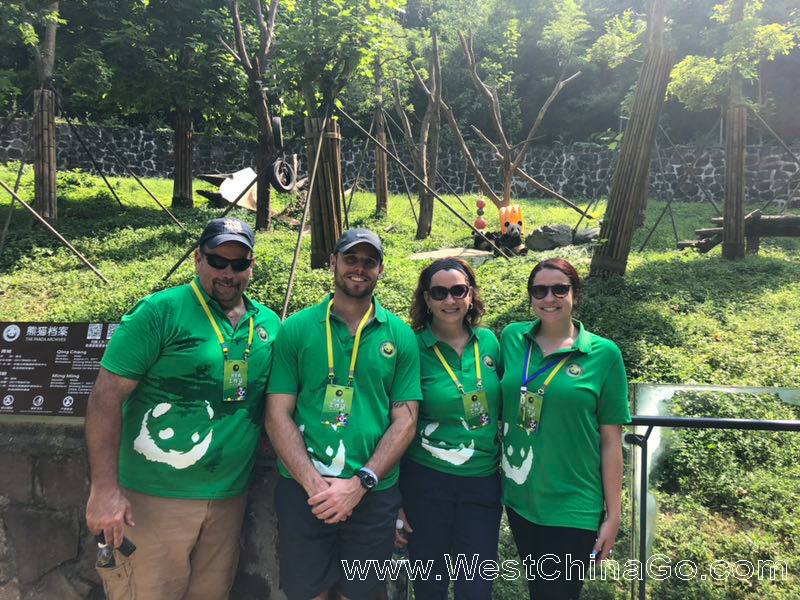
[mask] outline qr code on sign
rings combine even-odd
[[[102,339],[102,333],[103,323],[93,323],[88,325],[87,334],[87,339]]]

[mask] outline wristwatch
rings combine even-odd
[[[379,480],[376,474],[372,470],[365,467],[363,467],[357,471],[356,475],[359,479],[362,486],[365,490],[370,491],[374,489],[377,485]]]

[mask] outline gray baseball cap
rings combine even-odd
[[[333,254],[346,252],[351,248],[359,244],[364,243],[368,244],[376,249],[382,262],[384,257],[384,251],[382,243],[377,234],[365,228],[356,228],[345,231],[336,243],[333,249]]]
[[[216,248],[223,243],[232,241],[244,245],[252,251],[255,244],[255,237],[252,230],[247,223],[235,218],[229,217],[215,219],[208,223],[201,235],[198,243],[200,247]]]

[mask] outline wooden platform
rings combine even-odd
[[[456,248],[443,248],[438,250],[415,253],[408,257],[412,260],[424,260],[437,259],[451,257],[455,257],[467,260],[476,260],[481,263],[489,258],[493,258],[493,253],[489,251],[485,251],[472,248],[454,247]]]

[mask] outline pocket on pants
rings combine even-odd
[[[132,566],[129,560],[125,560],[112,567],[95,567],[103,584],[105,595],[107,600],[134,600],[136,596],[132,571]],[[119,553],[115,553],[119,557]]]

